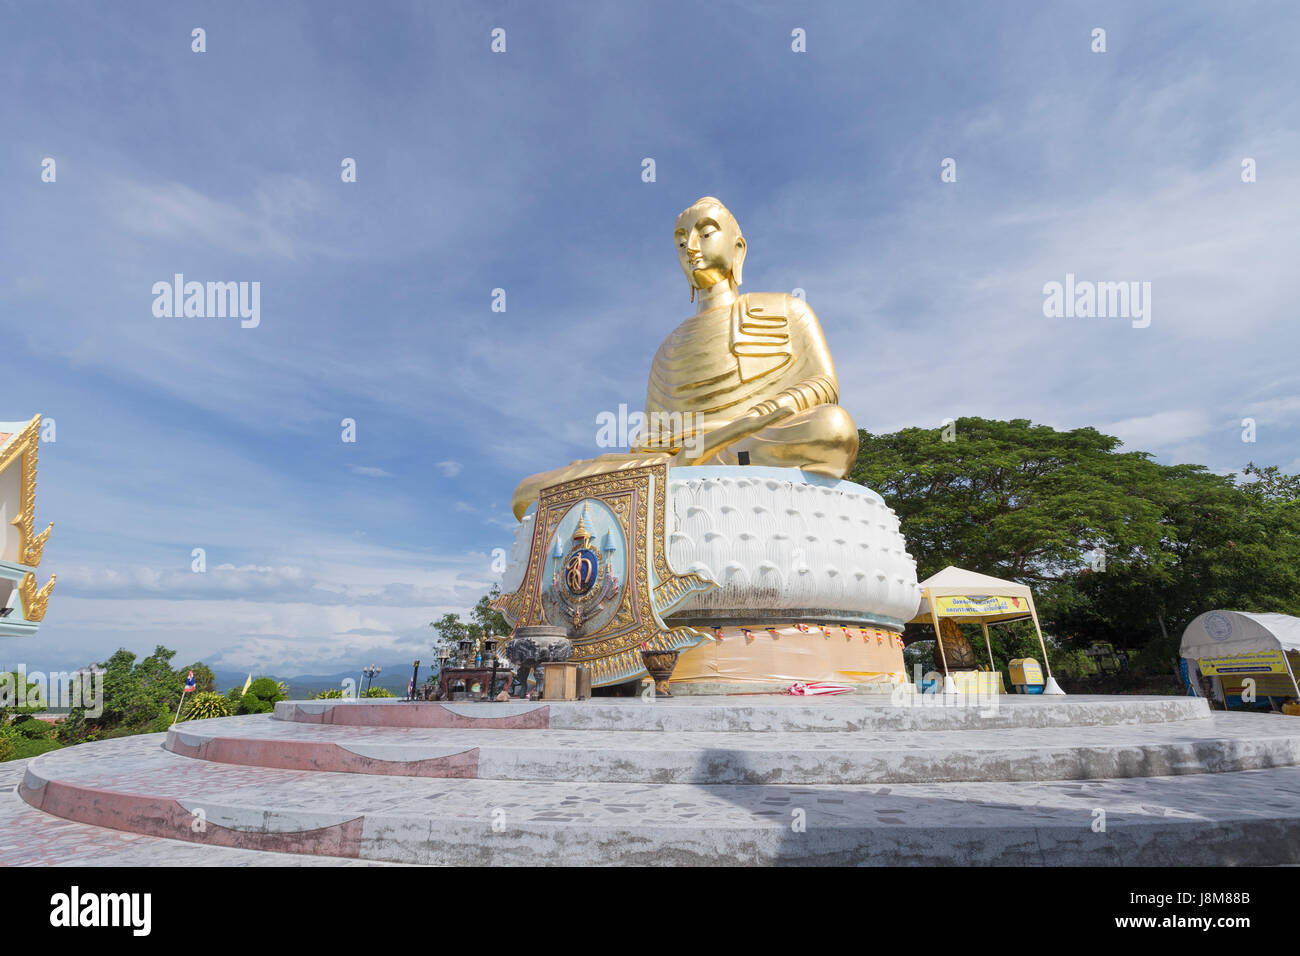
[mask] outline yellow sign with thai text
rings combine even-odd
[[[1029,614],[1028,602],[1025,598],[998,596],[966,595],[937,597],[935,601],[938,613],[942,616],[953,617],[969,616],[978,617],[993,615],[1012,614],[1018,612]]]
[[[1202,658],[1197,663],[1202,674],[1224,676],[1272,673],[1287,673],[1287,668],[1281,650],[1270,650],[1218,658]]]

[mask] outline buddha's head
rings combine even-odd
[[[734,291],[742,282],[742,268],[746,251],[746,243],[736,219],[720,201],[713,197],[705,197],[698,200],[680,214],[676,221],[674,235],[680,264],[691,285],[693,298],[695,289],[706,290],[724,280],[729,280]]]

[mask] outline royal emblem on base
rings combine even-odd
[[[552,546],[550,584],[543,594],[544,603],[558,607],[568,621],[571,631],[580,632],[595,617],[608,608],[612,608],[621,591],[620,575],[626,572],[621,552],[627,550],[616,545],[612,528],[605,530],[598,552],[592,545],[593,536],[586,524],[591,501],[585,501],[571,510],[581,509],[578,525],[571,538],[571,546],[567,552],[562,551],[562,541],[557,537]]]
[[[695,572],[677,574],[667,561],[665,522],[668,465],[660,463],[571,480],[541,490],[533,525],[533,536],[523,581],[517,590],[500,598],[495,605],[515,627],[547,625],[565,627],[574,645],[572,659],[591,668],[593,687],[619,683],[646,675],[641,653],[643,645],[652,650],[677,651],[695,647],[709,636],[693,627],[668,627],[662,619],[694,594],[716,586],[712,580]]]

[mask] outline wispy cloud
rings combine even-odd
[[[370,466],[349,465],[349,470],[356,474],[377,478],[389,478],[394,477],[391,473],[381,468]]]

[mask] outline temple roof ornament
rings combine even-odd
[[[53,523],[37,535],[34,529],[35,495],[38,450],[42,417],[38,414],[26,422],[0,422],[0,514],[8,518],[5,523],[17,531],[14,535],[0,525],[0,605],[11,609],[0,621],[0,635],[31,634],[35,629],[34,625],[43,619],[55,575],[43,586],[38,586],[34,571],[39,566]],[[12,610],[19,610],[14,601],[15,595],[21,599],[20,615],[14,616]]]

